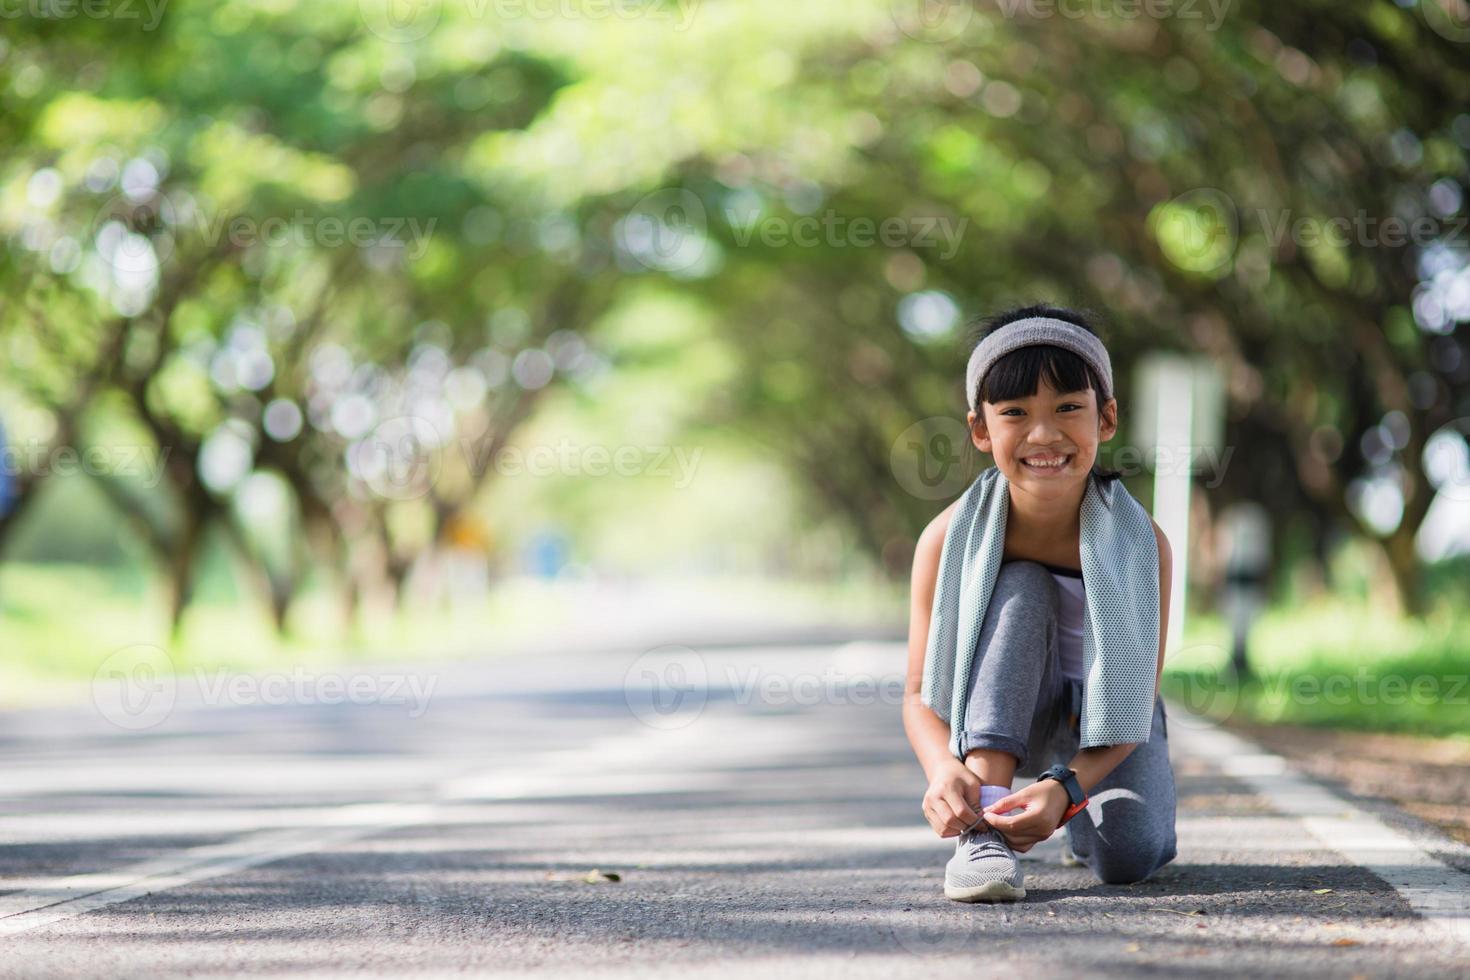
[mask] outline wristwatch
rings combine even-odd
[[[1046,779],[1055,779],[1064,787],[1068,795],[1070,805],[1059,822],[1058,827],[1062,826],[1087,806],[1088,798],[1081,786],[1074,771],[1062,764],[1056,764],[1036,777],[1037,784]]]

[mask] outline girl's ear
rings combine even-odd
[[[1103,404],[1100,414],[1099,441],[1106,441],[1112,438],[1117,432],[1117,398],[1110,398]]]
[[[967,415],[967,425],[970,431],[972,443],[977,449],[984,453],[991,453],[992,441],[983,416],[983,403],[980,412],[970,411]]]

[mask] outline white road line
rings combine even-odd
[[[1382,879],[1398,893],[1433,932],[1470,947],[1470,877],[1427,853],[1420,845],[1369,812],[1336,795],[1274,753],[1171,705],[1170,740],[1188,755],[1202,758],[1251,788],[1282,814],[1298,819],[1325,847]]]
[[[219,843],[195,847],[107,871],[53,878],[14,893],[0,895],[0,936],[21,933],[117,903],[214,878],[297,855],[311,853],[394,829],[451,819],[457,804],[564,794],[569,786],[586,791],[589,779],[584,773],[588,759],[596,759],[601,776],[614,781],[626,792],[666,788],[663,780],[643,787],[644,771],[651,762],[688,760],[691,742],[703,743],[720,722],[707,716],[684,728],[664,730],[645,726],[571,750],[546,751],[532,755],[514,769],[500,768],[456,776],[437,784],[429,800],[354,804],[333,808],[262,813],[262,821],[272,829],[259,829]],[[717,742],[736,756],[749,744],[725,737]],[[718,754],[701,748],[701,759]]]
[[[433,803],[402,802],[382,804],[353,804],[317,814],[303,826],[250,833],[219,843],[200,846],[108,871],[62,877],[10,894],[0,895],[0,936],[17,933],[134,898],[216,877],[299,854],[309,853],[384,831],[431,821],[440,809]]]
[[[271,825],[217,844],[197,847],[104,872],[56,878],[0,898],[0,935],[16,934],[114,904],[405,827],[449,819],[455,804],[551,795],[585,778],[584,760],[595,758],[601,771],[622,769],[630,793],[650,768],[656,775],[659,762],[675,763],[694,755],[707,764],[712,754],[738,756],[750,750],[750,731],[715,732],[722,722],[738,724],[749,720],[706,712],[695,723],[671,731],[642,726],[625,735],[567,750],[539,753],[514,769],[498,769],[453,778],[436,785],[431,799],[353,805],[310,812],[307,824],[281,829],[279,814],[271,816]],[[1171,738],[1183,753],[1205,759],[1262,796],[1284,815],[1297,819],[1327,848],[1380,877],[1398,892],[1431,930],[1470,947],[1470,876],[1451,868],[1370,813],[1333,794],[1277,756],[1230,733],[1177,709],[1171,717]]]

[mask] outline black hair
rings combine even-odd
[[[982,402],[993,403],[1036,395],[1043,379],[1057,391],[1068,392],[1092,388],[1099,414],[1103,405],[1101,379],[1084,359],[1071,351],[1051,345],[1034,345],[1018,349],[999,358],[978,382],[974,401],[979,412]],[[987,336],[1014,321],[1034,317],[1048,317],[1072,323],[1101,338],[1099,318],[1089,311],[1041,304],[1036,304],[976,318],[972,323],[970,352]],[[1121,472],[1100,468],[1095,459],[1090,475],[1103,482],[1119,479]]]

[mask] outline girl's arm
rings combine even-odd
[[[917,543],[911,581],[911,600],[906,679],[902,713],[905,730],[911,745],[927,777],[931,778],[948,761],[959,762],[949,750],[950,727],[921,700],[922,677],[941,552],[953,509],[953,504],[937,516],[924,530]]]
[[[954,837],[978,820],[980,779],[949,751],[950,727],[921,700],[923,669],[940,558],[944,540],[956,502],[935,518],[920,537],[916,550],[911,586],[911,611],[908,659],[902,713],[904,726],[911,745],[924,771],[928,784],[922,803],[922,810],[931,827],[942,837]]]
[[[1172,570],[1172,549],[1162,529],[1154,521],[1154,529],[1158,546],[1159,570],[1160,622],[1158,665],[1156,676],[1156,696],[1159,696],[1168,632],[1168,621],[1171,602]]]

